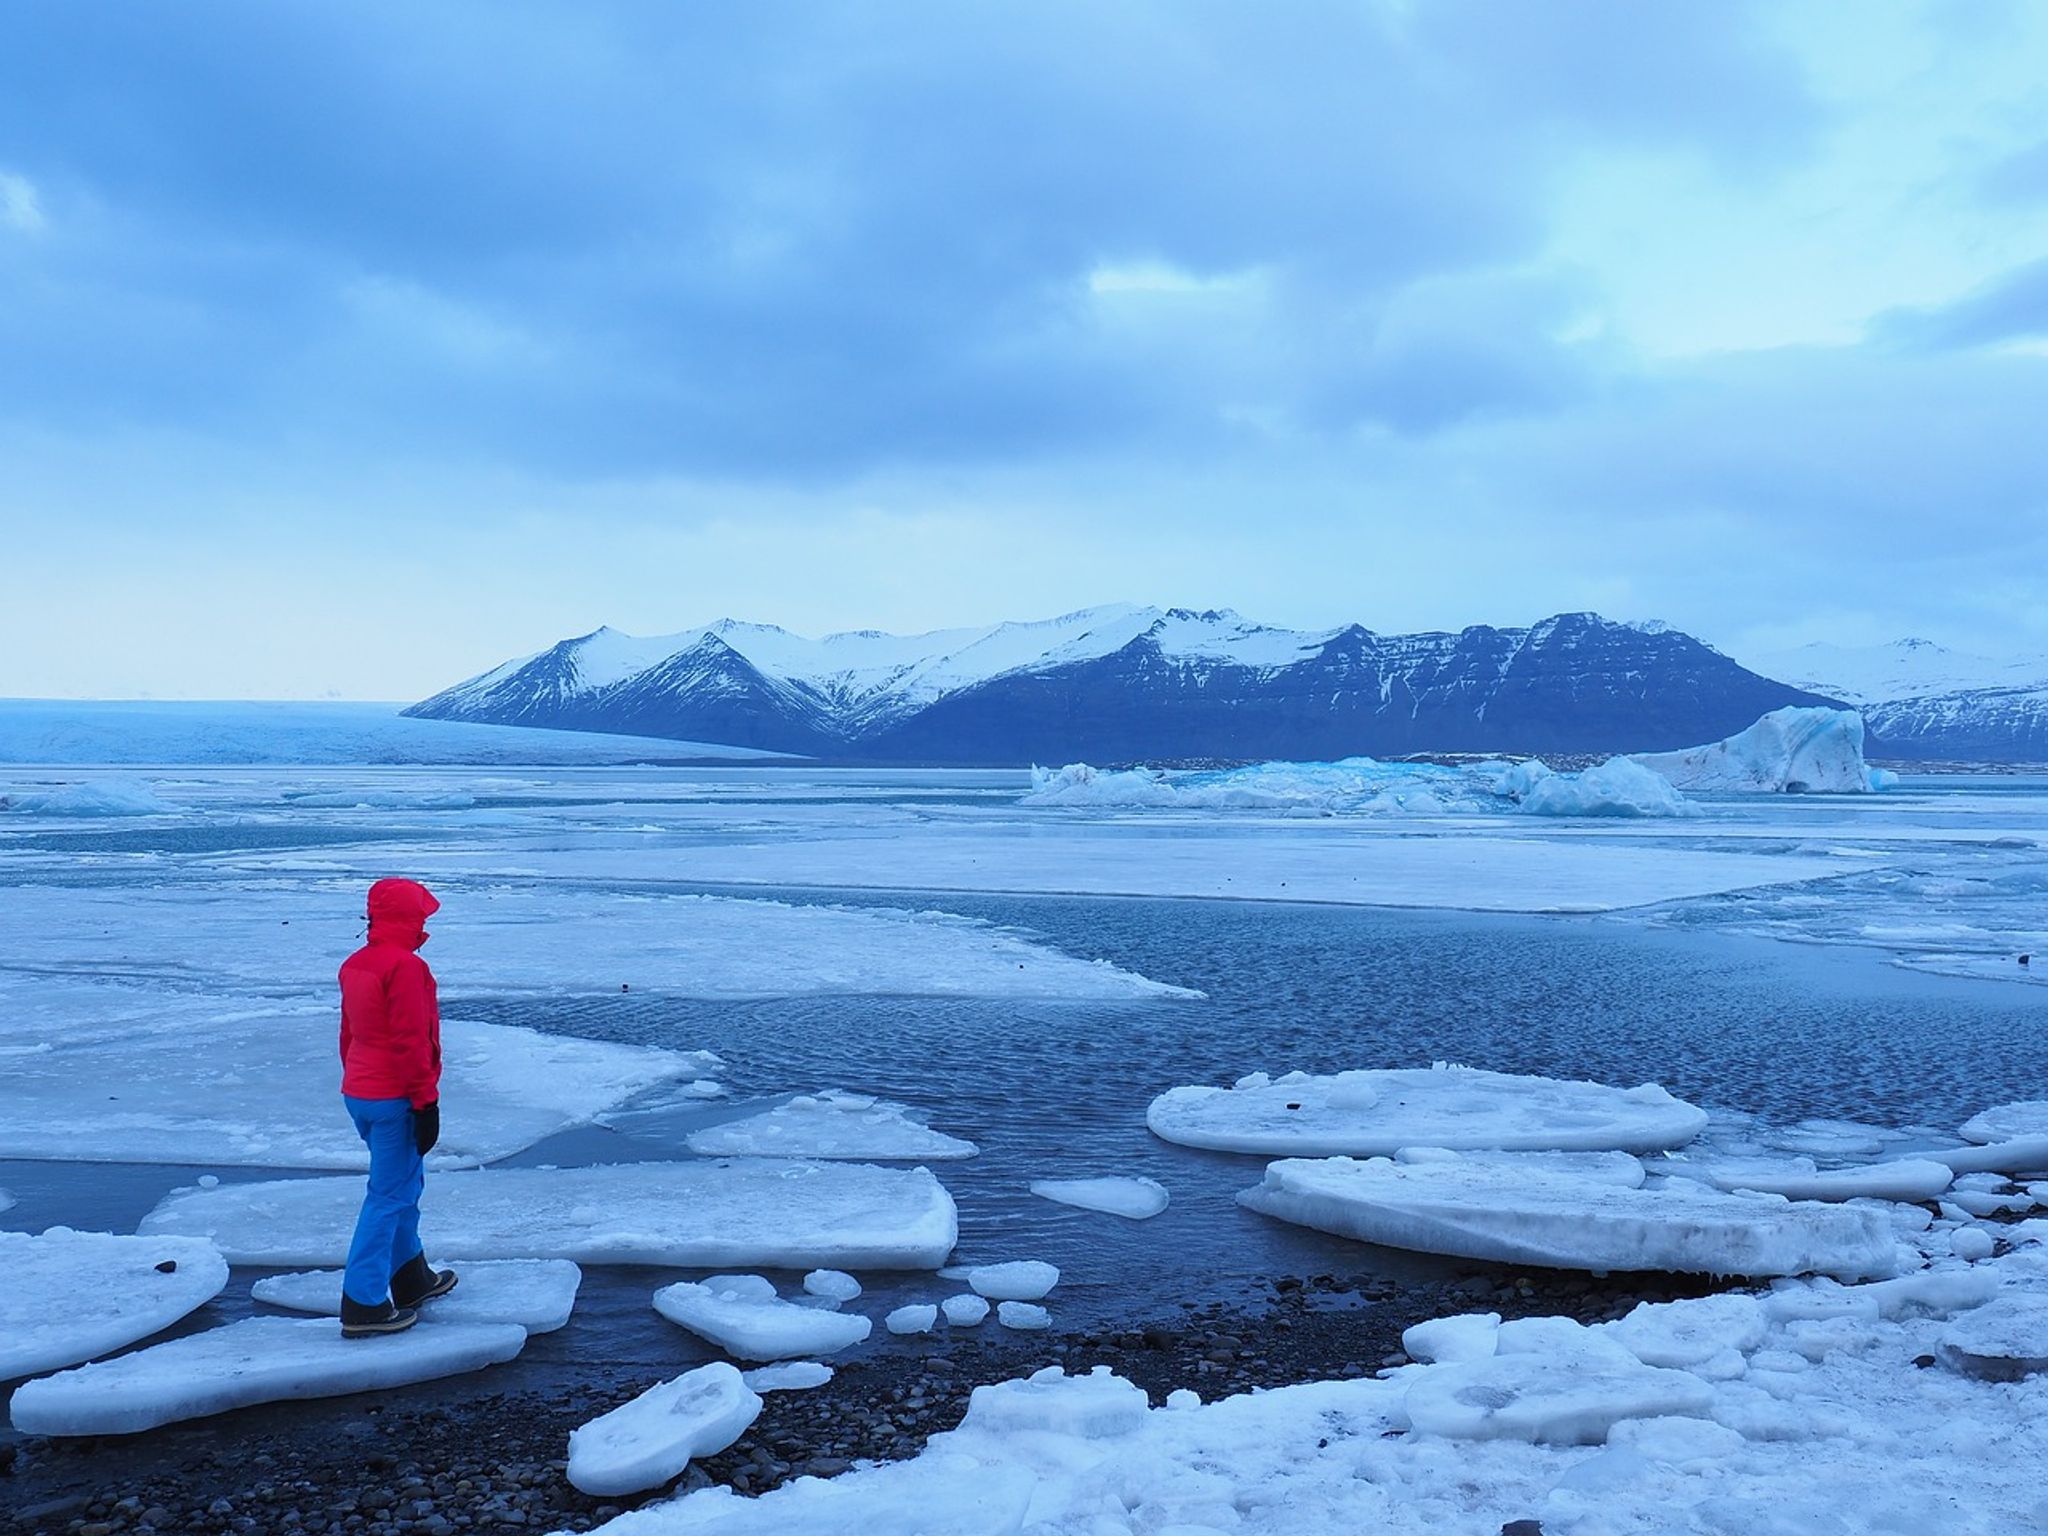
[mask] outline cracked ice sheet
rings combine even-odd
[[[1528,912],[1594,912],[1839,874],[1841,861],[1818,855],[1724,851],[1571,835],[1516,836],[1461,830],[1425,835],[1327,823],[1249,827],[1185,824],[1164,828],[1077,821],[1062,825],[1032,824],[1009,831],[941,822],[903,830],[887,837],[829,837],[662,849],[657,856],[624,850],[565,858],[616,879],[661,878],[799,887],[992,891],[1206,897]]]
[[[296,1004],[0,972],[0,1158],[346,1169],[367,1168],[367,1151],[340,1105],[334,1005],[326,1002]],[[434,1166],[501,1159],[672,1079],[702,1076],[707,1060],[698,1054],[602,1042],[450,1018],[443,1025],[444,1094],[460,1111],[450,1114]]]
[[[435,968],[443,1000],[516,992],[661,991],[704,998],[751,998],[817,994],[1017,997],[1076,1001],[1196,995],[1103,963],[1068,955],[1013,930],[943,912],[810,905],[718,896],[596,892],[443,882],[425,956]],[[11,932],[6,968],[147,977],[191,985],[222,982],[274,996],[285,988],[331,996],[337,964],[360,943],[363,880],[322,878],[84,889],[31,884],[6,890]]]

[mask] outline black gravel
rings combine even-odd
[[[1007,1332],[994,1323],[934,1333],[928,1354],[881,1354],[837,1364],[834,1380],[819,1389],[766,1394],[763,1414],[732,1448],[692,1465],[676,1486],[633,1499],[592,1499],[577,1492],[563,1476],[568,1432],[664,1378],[620,1372],[533,1392],[474,1391],[454,1402],[388,1394],[255,1409],[135,1436],[0,1443],[0,1517],[22,1536],[207,1535],[443,1536],[454,1531],[581,1531],[673,1492],[720,1485],[755,1495],[801,1475],[831,1476],[862,1460],[912,1457],[930,1435],[958,1425],[974,1385],[1014,1378],[1051,1363],[1075,1372],[1106,1364],[1159,1400],[1172,1390],[1191,1387],[1205,1400],[1307,1380],[1365,1376],[1401,1362],[1400,1333],[1415,1322],[1461,1310],[1498,1310],[1505,1316],[1565,1314],[1590,1322],[1620,1315],[1641,1301],[1701,1294],[1712,1287],[1684,1276],[1589,1278],[1488,1270],[1427,1287],[1322,1276],[1278,1279],[1250,1304],[1187,1304],[1179,1315],[1140,1326],[1077,1334]]]

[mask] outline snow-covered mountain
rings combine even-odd
[[[1477,625],[1460,631],[1381,636],[1358,625],[1302,632],[1251,622],[1231,612],[1111,605],[1043,621],[901,636],[861,630],[809,640],[776,627],[726,620],[647,640],[601,629],[507,664],[411,707],[413,716],[718,741],[773,750],[873,761],[971,763],[1340,757],[1408,752],[1595,752],[1668,749],[1733,734],[1775,707],[1831,701],[1756,675],[1700,641],[1661,624],[1616,624],[1593,614],[1563,614],[1521,630]]]
[[[1992,689],[2048,686],[2048,656],[1997,659],[1954,650],[1927,639],[1907,638],[1876,646],[1849,647],[1818,642],[1789,650],[1749,656],[1744,661],[1752,670],[1814,692],[1824,693],[1861,705]]]
[[[2048,655],[1998,659],[1954,650],[1924,639],[1906,638],[1882,646],[1848,647],[1820,644],[1748,658],[1751,669],[1802,688],[1859,705],[1880,756],[2048,762]]]

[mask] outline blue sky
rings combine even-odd
[[[1229,607],[1276,622],[1399,629],[1524,622],[1566,608],[1669,620],[1733,650],[1918,634],[1993,653],[2048,650],[2048,8],[2018,0],[1743,5],[1735,0],[1357,0],[1353,3],[674,3],[81,6],[29,0],[0,51],[0,694],[410,697],[599,622],[653,633],[728,614],[806,631],[988,622],[1119,600]]]

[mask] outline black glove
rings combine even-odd
[[[440,1114],[438,1100],[413,1110],[413,1131],[417,1149],[422,1158],[430,1152],[438,1142],[440,1131]]]

